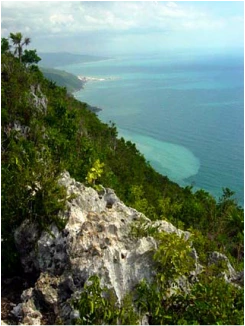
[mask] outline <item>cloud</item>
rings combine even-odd
[[[2,1],[2,25],[5,29],[6,22],[11,16],[15,18],[16,25],[23,26],[31,26],[34,31],[41,28],[47,31],[52,30],[54,25],[62,25],[69,30],[73,31],[102,29],[107,30],[113,29],[120,30],[125,30],[135,28],[151,27],[160,28],[173,27],[177,20],[180,20],[174,29],[185,26],[185,20],[190,21],[193,27],[203,14],[203,13],[194,10],[182,5],[182,3],[168,2],[112,2],[92,2],[88,1],[80,2],[73,1],[55,2],[48,2],[24,1],[18,2]],[[211,22],[212,18],[207,16],[206,19],[206,26]],[[40,21],[37,17],[40,17],[45,24],[42,26],[39,25]]]
[[[227,14],[222,16],[222,11],[224,7],[224,3],[220,3],[220,8],[217,3],[215,5],[219,10],[213,11],[214,4],[205,2],[200,4],[198,2],[150,1],[35,1],[1,1],[2,13],[2,36],[7,37],[10,32],[15,32],[20,31],[27,34],[34,40],[42,40],[43,45],[46,38],[46,47],[51,46],[50,39],[66,37],[75,44],[75,38],[79,38],[88,44],[89,42],[88,37],[103,45],[102,37],[105,43],[115,44],[115,35],[126,40],[128,35],[132,41],[134,35],[142,35],[142,38],[150,34],[173,35],[173,40],[178,36],[181,42],[188,32],[196,33],[200,32],[205,33],[210,33],[210,37],[219,37],[219,31],[228,34],[228,30],[233,32],[236,27],[236,32],[242,34],[243,28],[243,15],[237,10],[235,14],[228,17]]]

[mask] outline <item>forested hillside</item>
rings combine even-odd
[[[51,68],[41,67],[40,68],[41,72],[43,73],[46,78],[54,82],[59,86],[64,87],[66,87],[67,91],[70,93],[77,91],[83,88],[84,82],[78,79],[78,77],[74,75],[61,70]]]
[[[87,104],[79,102],[63,88],[45,78],[36,65],[40,60],[35,50],[24,51],[24,46],[29,44],[29,40],[18,34],[11,34],[9,39],[2,39],[1,46],[2,69],[1,74],[2,126],[1,130],[2,144],[2,275],[15,275],[20,272],[18,256],[14,241],[14,231],[27,218],[38,223],[41,230],[46,230],[52,221],[62,230],[65,222],[58,217],[58,211],[65,209],[65,203],[68,198],[64,187],[58,185],[57,181],[63,171],[67,170],[73,178],[98,190],[103,186],[113,188],[120,199],[130,206],[145,214],[151,220],[163,219],[184,230],[188,230],[194,235],[193,243],[203,264],[207,264],[207,253],[216,250],[226,255],[238,270],[243,269],[243,208],[237,205],[234,192],[224,186],[223,195],[217,202],[210,194],[203,190],[193,192],[191,186],[183,188],[156,172],[145,159],[133,143],[117,137],[117,130],[113,122],[109,125],[101,122],[95,114],[89,110]],[[214,281],[207,286],[219,289],[218,301],[229,292],[227,304],[233,306],[238,316],[231,320],[222,318],[223,308],[219,311],[220,315],[211,320],[218,322],[226,321],[238,324],[241,319],[241,301],[236,308],[237,293]],[[203,295],[203,287],[196,286],[194,296]],[[184,306],[182,312],[188,323],[193,317],[187,316]],[[174,305],[169,302],[171,306],[169,314],[175,314]],[[142,286],[142,290],[146,296],[147,285]],[[155,306],[161,310],[160,300]],[[155,322],[161,321],[155,313]],[[176,323],[177,317],[168,322]],[[155,300],[148,296],[148,300]]]

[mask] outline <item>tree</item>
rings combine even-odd
[[[4,54],[9,51],[10,47],[8,39],[4,38],[1,38],[1,54]]]
[[[23,55],[22,56],[22,62],[28,64],[36,64],[42,59],[37,55],[36,50],[25,50]]]
[[[23,35],[19,32],[15,34],[11,33],[10,34],[10,38],[12,41],[15,48],[14,54],[16,55],[17,53],[20,63],[22,60],[23,46],[27,46],[31,41],[29,37],[27,37],[23,39]]]

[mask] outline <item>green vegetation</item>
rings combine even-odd
[[[125,296],[121,305],[118,305],[115,295],[113,291],[106,288],[101,288],[99,278],[96,276],[91,276],[84,288],[79,300],[73,301],[73,307],[79,311],[80,317],[73,320],[75,325],[103,325],[101,324],[110,325],[130,325],[139,324],[139,316],[134,310],[132,303],[132,299],[129,294]]]
[[[102,302],[102,294],[99,283],[94,280],[94,296],[85,288],[80,300],[88,300],[87,306],[77,303],[81,317],[80,323],[94,323],[118,321],[129,324],[137,322],[137,318],[147,312],[151,323],[182,324],[242,324],[242,290],[224,282],[222,278],[218,278],[211,273],[207,265],[207,253],[216,250],[228,256],[235,268],[239,269],[243,268],[243,208],[238,205],[231,190],[224,188],[222,197],[217,201],[206,191],[200,190],[194,193],[191,187],[182,188],[154,170],[132,142],[117,138],[117,129],[113,123],[109,124],[102,123],[95,114],[88,109],[88,105],[80,102],[67,93],[66,89],[45,78],[36,65],[40,59],[35,50],[22,50],[29,43],[19,32],[1,40],[2,73],[1,77],[2,111],[2,165],[2,273],[9,276],[19,269],[19,261],[14,242],[14,230],[27,218],[37,222],[41,230],[46,229],[53,221],[61,230],[67,222],[58,218],[58,212],[64,208],[67,197],[66,190],[56,183],[62,171],[68,170],[72,177],[83,183],[113,188],[122,201],[139,210],[152,220],[164,219],[185,230],[190,230],[193,235],[192,242],[205,268],[198,282],[194,283],[189,292],[177,292],[171,296],[167,296],[170,282],[175,281],[181,273],[186,276],[193,266],[189,254],[191,245],[183,239],[161,233],[157,237],[155,229],[143,224],[141,228],[132,227],[132,236],[153,235],[159,243],[159,248],[154,257],[157,273],[155,283],[149,284],[142,282],[132,297],[126,296],[124,304],[128,308],[118,307],[114,301]],[[81,318],[89,316],[89,320]]]
[[[156,277],[154,281],[150,284],[143,280],[139,283],[131,294],[126,296],[120,305],[117,302],[114,292],[105,288],[101,288],[99,279],[96,275],[90,278],[84,288],[79,299],[73,301],[73,306],[79,314],[79,318],[74,318],[73,323],[77,325],[125,324],[132,325],[139,324],[143,317],[147,316],[150,325],[239,325],[243,324],[244,311],[243,302],[243,289],[238,288],[231,284],[226,282],[223,278],[218,276],[221,272],[225,270],[225,266],[203,266],[203,270],[193,282],[187,283],[188,277],[195,268],[194,260],[191,255],[191,244],[182,237],[172,234],[162,233],[155,232],[155,237],[159,242],[159,246],[154,256],[155,263]],[[182,283],[182,287],[177,285]]]
[[[193,284],[185,282],[188,278],[191,272],[195,270],[195,262],[191,255],[191,243],[174,234],[167,234],[162,232],[155,235],[159,242],[159,246],[154,256],[157,274],[156,280],[151,284],[142,281],[137,288],[136,306],[141,313],[147,313],[150,320],[150,324],[188,325],[192,324],[211,325],[219,324],[228,325],[238,325],[243,323],[243,291],[224,281],[223,277],[217,277],[220,272],[224,271],[224,266],[219,267],[210,265],[204,265],[202,273],[198,275],[198,279],[194,279]],[[178,286],[179,282],[183,286]]]
[[[86,178],[86,183],[90,186],[94,187],[97,191],[101,190],[101,188],[100,186],[95,184],[96,181],[102,176],[104,165],[104,163],[101,163],[99,159],[97,159],[94,163],[90,170],[89,170],[87,175]]]
[[[19,61],[22,61],[23,45],[27,46],[30,42],[31,41],[29,37],[26,37],[23,41],[23,37],[21,33],[19,32],[15,34],[11,33],[10,34],[10,38],[12,42],[15,47],[14,54],[17,54]]]

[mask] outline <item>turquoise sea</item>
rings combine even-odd
[[[217,198],[221,197],[223,187],[228,187],[236,193],[239,204],[243,205],[244,199],[244,83],[243,55],[233,54],[201,54],[177,53],[160,55],[129,57],[120,57],[109,60],[85,63],[59,67],[78,76],[92,77],[85,85],[83,90],[74,94],[77,98],[103,110],[97,114],[103,122],[115,122],[119,131],[119,135],[134,142],[154,168],[182,186],[193,185],[195,189],[203,188],[211,193]]]

